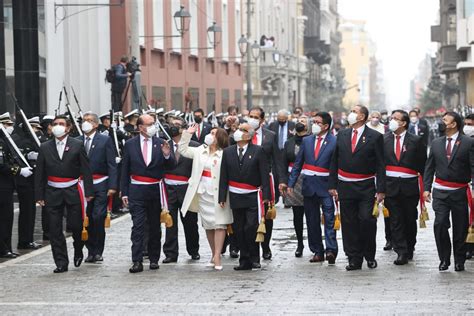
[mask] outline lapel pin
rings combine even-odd
[[[365,144],[365,136],[363,136],[363,139],[362,139]]]
[[[253,156],[249,155],[249,159],[253,158],[251,157]]]
[[[69,147],[67,147],[69,146],[65,147],[65,152],[69,151]]]
[[[92,148],[95,148],[95,145],[92,145]]]
[[[455,145],[458,146],[459,146],[460,142],[459,140],[457,141],[456,141]]]
[[[403,145],[403,152],[404,152],[408,151],[406,149],[406,147],[407,146]]]

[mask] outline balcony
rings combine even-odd
[[[442,41],[441,30],[441,26],[439,25],[434,25],[436,26],[431,26],[431,42],[436,42],[441,43]]]
[[[439,65],[441,72],[444,73],[455,72],[458,62],[461,62],[460,57],[457,51],[456,45],[448,45],[446,46],[442,46],[439,51],[440,52]]]
[[[313,59],[316,63],[320,65],[329,63],[331,59],[330,49],[330,45],[326,44],[325,42],[321,41],[319,37],[311,37],[305,36],[304,41],[304,52],[307,57]]]

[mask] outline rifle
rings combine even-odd
[[[119,121],[117,119],[117,123],[115,123],[116,126],[114,128],[114,124],[112,124],[111,123],[113,137],[116,151],[119,158],[121,158],[121,156],[119,147],[117,134],[116,130],[118,125],[119,125]],[[114,111],[112,108],[110,111],[111,122],[114,122]]]
[[[0,129],[3,133],[7,141],[9,147],[15,158],[26,167],[32,168],[31,167],[27,160],[23,155],[20,150],[15,143],[8,132],[6,130],[4,126],[0,122]]]
[[[65,87],[63,85],[64,94],[65,92],[66,102],[66,106],[68,113],[71,118],[71,120],[73,123],[75,127],[78,132],[79,136],[82,136],[83,134],[81,129],[79,125],[74,116],[74,112],[71,111],[68,95]]]
[[[75,91],[72,85],[71,84],[72,93],[73,91],[73,96],[77,105],[79,112],[80,117],[83,117],[83,113],[77,98],[75,92]]]
[[[62,92],[63,92],[61,89],[59,97],[59,101],[57,109],[55,111],[55,116],[59,115],[57,114],[60,113],[60,108],[62,100]]]
[[[157,123],[159,127],[163,132],[169,141],[170,139],[171,141],[171,137],[170,136],[165,129],[158,118],[157,117],[156,123]]]
[[[32,138],[33,142],[36,146],[36,151],[39,150],[41,144],[29,121],[28,120],[24,112],[19,105],[18,101],[15,96],[11,93],[10,94],[10,95],[14,103],[18,113],[19,113],[23,121],[31,138]]]

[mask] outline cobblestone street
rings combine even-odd
[[[335,266],[308,263],[309,253],[306,246],[303,258],[294,258],[295,242],[290,209],[279,209],[273,241],[273,260],[263,262],[262,271],[236,272],[232,268],[238,261],[225,256],[223,271],[217,272],[205,267],[209,257],[208,245],[201,230],[201,261],[193,262],[182,253],[177,264],[160,265],[159,271],[150,271],[146,263],[144,273],[133,275],[128,272],[130,261],[130,217],[126,215],[113,221],[107,237],[106,249],[103,264],[84,264],[78,269],[71,264],[68,273],[57,275],[52,273],[54,266],[49,246],[16,259],[0,264],[0,311],[1,315],[20,314],[69,314],[73,311],[83,314],[147,314],[166,313],[170,314],[191,313],[195,314],[224,313],[244,314],[353,313],[363,314],[414,313],[468,313],[474,311],[474,305],[471,295],[474,263],[467,261],[466,272],[455,273],[452,266],[446,273],[438,273],[438,263],[432,230],[432,220],[428,222],[428,228],[420,231],[414,262],[398,268],[391,263],[396,258],[393,252],[384,252],[383,219],[379,218],[378,251],[377,259],[380,266],[374,270],[367,269],[365,265],[361,271],[345,272],[346,261],[343,255],[339,256]],[[72,259],[72,243],[68,238],[69,255]],[[184,237],[180,234],[180,249],[184,249]]]

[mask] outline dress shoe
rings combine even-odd
[[[408,263],[408,260],[406,255],[399,254],[397,258],[394,262],[395,265],[404,265]]]
[[[236,249],[231,249],[230,252],[230,257],[233,258],[239,258],[239,254],[238,251],[234,250]]]
[[[66,267],[58,267],[52,272],[57,273],[63,273],[68,271],[68,268]]]
[[[439,265],[439,271],[443,271],[448,270],[450,263],[447,261],[441,261]]]
[[[76,267],[80,267],[81,264],[83,260],[83,256],[78,256],[76,257],[75,255],[74,260],[74,266]]]
[[[303,253],[303,251],[304,247],[302,246],[298,246],[295,252],[295,257],[299,258],[302,257]]]
[[[194,260],[200,260],[200,254],[198,253],[191,255],[191,259]]]
[[[408,260],[413,260],[414,254],[414,252],[408,252],[406,257],[407,257]]]
[[[15,253],[9,251],[7,252],[6,252],[0,255],[0,258],[13,259],[18,257],[19,256]]]
[[[222,271],[223,270],[223,266],[214,266],[214,269],[217,271]]]
[[[164,259],[163,259],[162,263],[165,264],[169,263],[173,263],[177,262],[177,258],[167,257]]]
[[[143,264],[140,262],[134,262],[132,266],[131,268],[130,266],[129,272],[132,273],[138,273],[143,271]]]
[[[471,251],[467,251],[466,254],[466,259],[472,259],[473,255],[473,252]]]
[[[89,256],[83,261],[86,263],[93,263],[97,260],[95,260],[95,256],[91,255],[87,255]]]
[[[455,270],[456,272],[460,272],[465,270],[465,268],[464,264],[459,263],[455,263]]]
[[[159,269],[159,265],[158,262],[151,262],[149,267],[151,271],[152,270],[155,270]]]
[[[392,250],[393,246],[391,242],[392,241],[387,241],[384,247],[383,248],[384,251],[387,251]]]
[[[97,254],[94,256],[94,260],[97,262],[102,262],[104,260],[102,256],[102,255]]]
[[[272,256],[272,254],[271,250],[266,250],[268,251],[264,251],[262,257],[265,260],[271,260]]]
[[[246,265],[238,265],[240,266],[236,266],[233,268],[236,272],[237,271],[252,270],[252,265],[244,266]]]
[[[261,264],[256,262],[252,263],[252,269],[261,269]]]
[[[344,268],[348,271],[361,270],[361,264],[357,264],[353,262],[349,262],[349,264]]]
[[[336,255],[331,252],[328,252],[326,255],[326,260],[328,263],[329,264],[336,264]]]
[[[308,261],[312,263],[324,262],[325,260],[323,256],[317,255],[315,255]]]
[[[42,245],[35,242],[29,242],[31,243],[22,244],[18,244],[17,250],[18,249],[27,249],[34,250],[38,249],[42,247]]]
[[[368,260],[367,262],[367,266],[368,268],[373,269],[377,268],[378,265],[376,260],[375,259],[373,260]]]

